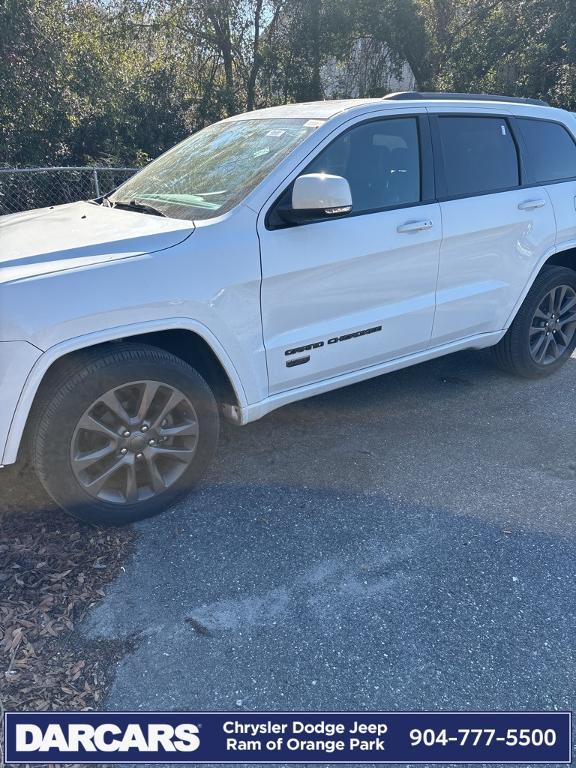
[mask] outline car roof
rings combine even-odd
[[[230,119],[244,119],[287,118],[304,118],[327,119],[337,114],[355,107],[376,103],[382,103],[381,99],[374,98],[372,99],[339,99],[289,104],[265,108],[237,115]]]
[[[467,98],[445,98],[411,98],[393,99],[379,98],[328,100],[283,105],[265,108],[233,116],[229,120],[292,118],[316,119],[325,121],[343,113],[361,113],[379,110],[402,111],[416,108],[443,111],[448,107],[457,112],[488,111],[528,116],[540,116],[565,120],[569,112],[543,104],[534,104],[522,102],[496,100],[492,101],[485,97],[481,99]]]

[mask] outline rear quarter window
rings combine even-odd
[[[529,161],[531,180],[537,183],[551,182],[576,177],[576,143],[567,129],[558,123],[538,119],[518,118],[517,123],[526,146]]]

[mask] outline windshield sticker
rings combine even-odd
[[[267,132],[266,136],[273,137],[279,137],[285,134],[285,130],[279,129],[272,129]]]
[[[304,127],[309,128],[315,128],[319,127],[323,125],[325,121],[320,119],[310,119],[304,123]]]

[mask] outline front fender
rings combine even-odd
[[[121,326],[72,338],[49,348],[44,352],[25,342],[0,342],[0,385],[2,389],[2,411],[0,415],[0,448],[4,447],[1,464],[15,463],[30,411],[40,386],[48,370],[56,361],[73,352],[104,343],[141,335],[147,333],[169,330],[186,330],[197,334],[209,345],[224,369],[234,389],[241,411],[249,404],[238,372],[222,344],[206,326],[192,319],[178,317]],[[15,356],[8,349],[4,355],[2,348],[6,346],[19,345],[26,349]]]
[[[0,413],[0,457],[4,451],[13,422],[13,418],[21,398],[23,390],[32,370],[42,354],[41,350],[24,341],[14,341],[12,342],[0,342],[0,390],[1,394]],[[11,461],[4,462],[11,463],[16,460],[18,447],[18,445]],[[0,459],[0,464],[5,463]]]

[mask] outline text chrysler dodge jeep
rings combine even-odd
[[[215,452],[221,416],[243,425],[284,404],[461,349],[493,346],[497,363],[513,373],[535,378],[555,372],[576,347],[576,117],[540,102],[501,97],[411,93],[370,100],[333,101],[277,107],[236,116],[206,128],[164,154],[109,195],[100,199],[1,217],[0,228],[0,458],[4,465],[27,453],[48,493],[63,507],[87,521],[124,523],[157,513],[200,478]]]

